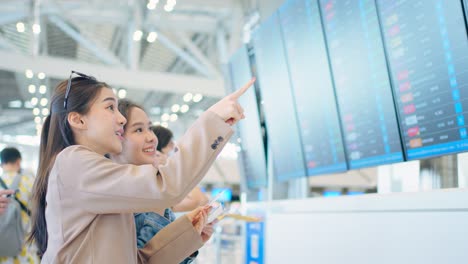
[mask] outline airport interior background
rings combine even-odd
[[[5,0],[0,2],[0,148],[15,146],[23,153],[23,169],[36,173],[38,162],[39,137],[43,121],[50,112],[49,96],[59,82],[68,78],[71,70],[91,74],[111,85],[119,98],[128,98],[142,105],[149,114],[152,122],[173,130],[176,142],[207,107],[256,76],[256,83],[240,100],[247,117],[235,127],[236,132],[201,182],[200,187],[209,198],[221,193],[226,215],[218,224],[214,235],[200,251],[195,263],[231,264],[300,263],[467,263],[468,257],[468,153],[468,68],[467,2],[462,0],[83,0]]]

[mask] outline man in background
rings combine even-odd
[[[0,154],[1,165],[3,172],[0,176],[0,179],[9,187],[16,175],[20,175],[21,179],[16,195],[16,199],[26,207],[24,208],[29,210],[30,206],[30,196],[34,181],[34,176],[23,173],[21,166],[21,154],[17,148],[9,147],[2,150]],[[37,255],[37,251],[33,245],[25,245],[19,255],[14,257],[4,257],[0,256],[0,264],[11,264],[22,263],[35,264],[40,262]],[[26,210],[21,210],[21,214],[24,229],[29,232],[30,222],[30,216]],[[2,190],[0,196],[13,193],[15,190],[10,190],[6,191]],[[8,202],[2,202],[2,201],[10,198],[1,197],[4,198],[0,202],[0,206],[4,207],[8,206]],[[4,212],[6,208],[0,208],[0,214]]]

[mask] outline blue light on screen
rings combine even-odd
[[[334,197],[341,196],[341,192],[339,191],[324,191],[323,194],[324,197]]]
[[[361,191],[350,191],[346,193],[348,194],[346,195],[362,195],[365,193]]]
[[[223,202],[227,202],[232,200],[232,190],[229,188],[214,188],[211,192],[211,197],[215,197],[217,195],[221,192],[223,192],[223,193],[219,199],[218,201]]]

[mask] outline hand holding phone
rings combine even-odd
[[[208,214],[207,224],[208,223],[210,223],[217,219],[217,218],[225,213],[225,210],[223,204],[219,201],[220,199],[223,195],[226,190],[224,190],[220,192],[208,202],[208,204],[211,208],[211,209]]]
[[[8,198],[13,196],[16,192],[16,190],[6,189],[8,190],[0,190],[0,197],[4,197]]]
[[[219,217],[225,213],[225,210],[222,204],[220,203],[219,202],[218,206],[212,207],[212,208],[208,215],[207,223],[211,223],[217,219]]]
[[[0,215],[3,214],[6,210],[10,201],[10,200],[8,197],[14,194],[16,192],[13,190],[0,190]]]

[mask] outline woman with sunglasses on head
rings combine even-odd
[[[183,216],[161,231],[142,249],[137,250],[133,213],[166,208],[182,200],[201,179],[224,145],[220,143],[214,147],[213,141],[219,137],[229,138],[233,132],[230,126],[244,118],[243,111],[236,101],[249,87],[252,81],[235,93],[227,96],[204,112],[179,142],[179,154],[163,166],[117,164],[103,156],[107,154],[116,154],[122,151],[123,130],[126,120],[119,112],[117,98],[108,85],[82,74],[59,83],[50,101],[50,115],[46,118],[41,135],[39,167],[32,195],[33,205],[32,230],[30,240],[35,242],[42,257],[42,263],[178,263],[201,246],[201,231],[206,222],[207,208],[202,208]],[[199,243],[185,243],[199,239]]]
[[[158,137],[153,133],[150,120],[142,107],[128,100],[124,99],[119,101],[118,107],[121,114],[127,119],[127,123],[124,125],[124,129],[122,145],[122,151],[118,154],[114,154],[110,155],[111,159],[120,164],[131,164],[138,165],[153,164],[156,158],[160,165],[167,164],[167,158],[160,159],[163,154],[160,152],[161,148],[161,141],[164,146],[168,145],[167,138],[162,136],[160,141]],[[163,228],[176,220],[174,213],[170,208],[162,208],[148,212],[135,213],[135,220],[137,244],[138,248],[142,248]],[[205,242],[210,238],[213,232],[213,224],[206,225],[202,232],[202,240]],[[198,253],[196,252],[186,258],[182,263],[184,264],[192,262]],[[199,204],[185,209],[184,211],[195,210]],[[197,241],[186,241],[189,243],[194,243]],[[174,203],[171,207],[178,206]],[[159,153],[159,158],[156,157]]]

